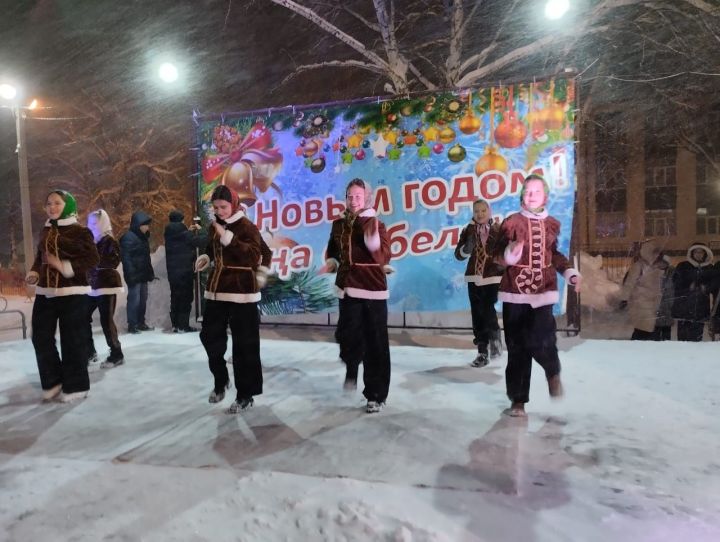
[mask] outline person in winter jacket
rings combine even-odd
[[[663,256],[662,260],[659,264],[661,268],[665,267],[661,287],[662,291],[660,304],[657,313],[656,326],[657,340],[662,341],[671,340],[672,328],[674,321],[672,317],[672,307],[674,300],[674,287],[673,278],[675,270],[667,256]]]
[[[72,194],[63,190],[54,190],[47,196],[45,207],[48,219],[41,233],[33,265],[26,277],[26,283],[36,286],[32,317],[32,342],[35,350],[44,400],[49,401],[57,398],[62,403],[86,398],[90,387],[87,367],[88,357],[86,329],[81,323],[86,321],[87,294],[91,291],[86,273],[98,263],[99,259],[91,231],[77,223],[77,204]],[[59,324],[61,353],[57,351],[55,335]]]
[[[146,324],[145,319],[148,290],[148,283],[156,278],[151,264],[149,238],[149,230],[152,218],[143,211],[138,211],[132,214],[130,228],[120,239],[121,256],[123,268],[123,275],[128,287],[127,306],[127,314],[128,332],[136,334],[142,331],[149,331],[154,329]]]
[[[658,319],[663,298],[664,287],[668,264],[655,240],[646,240],[640,245],[638,257],[631,265],[624,280],[620,295],[620,309],[628,308],[630,322],[633,327],[632,340],[661,340],[662,330],[658,329],[659,325]]]
[[[117,294],[124,292],[120,275],[117,270],[120,260],[120,246],[113,236],[110,218],[105,210],[101,209],[88,214],[87,223],[88,227],[92,233],[98,254],[100,258],[98,264],[89,270],[88,274],[91,290],[88,296],[87,316],[89,327],[88,347],[90,354],[90,361],[97,361],[97,355],[92,334],[92,322],[94,310],[99,310],[101,324],[107,345],[110,349],[110,353],[106,360],[101,364],[101,368],[111,368],[125,363],[114,319],[117,298]]]
[[[208,356],[209,367],[214,379],[214,386],[209,397],[209,403],[217,403],[223,400],[230,383],[225,356],[227,348],[227,329],[229,325],[232,336],[232,359],[237,397],[226,413],[235,414],[250,408],[254,403],[253,397],[263,393],[263,379],[260,355],[259,314],[258,307],[263,271],[258,272],[263,256],[262,240],[257,227],[246,216],[237,193],[225,185],[220,185],[212,192],[211,199],[216,218],[209,226],[208,242],[205,253],[196,260],[195,269],[201,272],[213,264],[208,277],[204,296],[206,301],[200,338]]]
[[[543,178],[535,173],[525,178],[521,192],[521,211],[508,216],[501,225],[499,239],[495,246],[495,255],[506,265],[499,288],[499,298],[503,303],[503,320],[508,359],[505,375],[507,394],[512,406],[506,412],[512,417],[526,417],[524,405],[529,401],[530,378],[533,357],[544,369],[551,397],[560,397],[563,393],[560,372],[561,368],[556,343],[556,323],[552,311],[553,304],[560,300],[556,274],[560,274],[580,292],[581,275],[570,266],[569,260],[556,249],[561,228],[559,221],[548,214],[546,207],[549,195],[549,187]]]
[[[359,364],[364,363],[364,387],[363,394],[367,400],[366,412],[371,413],[379,412],[385,404],[389,389],[391,367],[387,323],[387,300],[389,296],[386,274],[392,271],[389,265],[390,255],[390,245],[385,226],[377,217],[371,205],[372,190],[367,182],[357,178],[350,181],[346,188],[346,209],[343,216],[333,222],[327,247],[327,272],[337,272],[335,283],[336,291],[339,298],[339,324],[337,333],[340,344],[341,356],[346,365],[345,389],[355,389]]]
[[[490,357],[498,357],[501,352],[500,334],[495,304],[497,302],[498,290],[503,270],[494,260],[492,253],[500,231],[499,223],[493,223],[490,205],[484,200],[476,200],[473,205],[473,219],[462,231],[454,253],[457,260],[469,259],[464,276],[468,286],[468,293],[470,305],[474,339],[474,343],[477,347],[478,353],[471,365],[475,367],[482,367],[488,364],[488,349],[490,345]]]
[[[705,324],[710,318],[711,304],[710,295],[716,280],[717,271],[713,267],[713,253],[707,245],[700,243],[694,243],[688,248],[686,261],[679,263],[673,276],[675,291],[675,301],[672,307],[672,315],[678,322],[678,341],[702,341]]]
[[[173,332],[193,332],[198,330],[189,324],[193,294],[194,275],[193,266],[197,257],[196,250],[207,245],[207,235],[198,231],[202,228],[197,224],[192,224],[189,229],[183,222],[184,216],[180,210],[174,210],[169,213],[169,223],[165,226],[164,234],[166,257],[167,274],[170,287],[170,315]]]

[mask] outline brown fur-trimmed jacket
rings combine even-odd
[[[261,263],[261,238],[258,229],[245,215],[240,209],[226,221],[224,233],[220,237],[213,226],[209,227],[206,253],[200,256],[195,265],[200,270],[206,268],[211,262],[215,263],[209,274],[204,295],[206,299],[239,303],[251,303],[260,301],[261,297],[260,290],[262,286],[255,275]]]
[[[92,289],[89,295],[95,296],[119,294],[124,292],[120,275],[117,270],[121,260],[119,242],[111,235],[104,235],[96,244],[96,248],[99,256],[99,260],[98,264],[89,270],[88,275],[89,282]]]
[[[389,265],[390,257],[390,243],[384,224],[376,218],[375,209],[366,209],[357,214],[346,211],[343,217],[333,222],[327,249],[327,265],[329,270],[336,270],[337,274],[335,283],[337,296],[341,298],[347,295],[354,298],[367,299],[388,299],[389,293],[387,286],[386,274],[392,271]],[[371,235],[372,225],[376,220],[378,224],[378,236]]]
[[[91,231],[87,228],[78,224],[75,216],[54,221],[47,221],[41,233],[33,266],[30,274],[36,274],[37,281],[36,294],[44,295],[48,297],[87,294],[91,291],[87,276],[88,271],[98,263],[99,258]],[[59,271],[47,264],[47,254],[52,254],[58,257],[62,263],[63,270]]]
[[[529,304],[533,307],[551,305],[559,301],[559,296],[556,273],[561,273],[566,280],[580,274],[571,267],[568,259],[557,250],[557,244],[560,231],[560,224],[558,220],[548,215],[546,210],[538,214],[525,210],[507,217],[501,225],[500,237],[495,247],[495,254],[502,259],[507,266],[501,280],[499,295],[499,300],[510,303]],[[510,244],[515,242],[523,242],[522,254],[517,261],[512,261]]]
[[[494,247],[500,237],[500,224],[493,223],[488,226],[488,235],[483,245],[480,230],[483,226],[472,220],[461,232],[458,244],[455,249],[454,254],[457,260],[463,260],[468,259],[465,275],[465,282],[473,283],[479,286],[490,284],[499,284],[504,269],[495,260],[493,254]]]

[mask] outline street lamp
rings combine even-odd
[[[161,64],[158,70],[158,75],[162,81],[167,83],[171,83],[175,82],[178,78],[178,71],[175,65],[169,62],[164,62],[166,63]]]
[[[568,11],[569,7],[569,0],[548,0],[545,6],[545,14],[546,18],[553,20],[559,19]]]
[[[16,101],[4,107],[11,109],[15,118],[16,130],[18,162],[23,239],[25,273],[29,272],[33,263],[34,255],[29,186],[25,129],[25,110],[30,108],[21,106]],[[0,87],[0,97],[9,101],[14,99],[17,94],[17,88],[10,84],[4,82]]]

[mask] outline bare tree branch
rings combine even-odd
[[[386,75],[386,70],[382,69],[375,65],[355,60],[335,60],[331,61],[327,61],[311,64],[302,65],[295,68],[293,72],[287,76],[279,83],[280,87],[299,75],[303,72],[315,69],[330,67],[351,67],[358,68],[383,75]]]
[[[348,45],[364,56],[379,67],[389,71],[390,67],[387,62],[373,52],[366,48],[366,46],[356,39],[344,32],[309,8],[301,5],[291,0],[269,0],[272,2],[288,9],[314,23],[318,26],[344,43]]]

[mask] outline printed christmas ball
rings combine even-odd
[[[442,129],[439,134],[439,138],[442,143],[449,143],[454,140],[456,135],[454,130],[448,126]]]
[[[447,155],[449,160],[456,163],[461,161],[465,159],[466,155],[466,151],[464,147],[458,143],[454,144],[448,151]]]
[[[458,126],[461,132],[465,134],[471,134],[476,132],[480,128],[481,124],[481,120],[473,114],[471,110],[468,108],[466,115],[462,117],[459,122]]]
[[[506,115],[496,128],[494,134],[496,143],[505,148],[515,148],[522,145],[527,135],[527,128],[521,120],[517,119],[515,115],[511,113]]]
[[[306,157],[312,157],[318,152],[320,147],[318,143],[314,140],[308,140],[303,147],[303,155]]]
[[[321,157],[320,157],[313,159],[310,165],[310,170],[314,173],[318,173],[324,170],[326,165],[326,163],[325,158]]]
[[[475,171],[478,176],[488,171],[495,170],[505,172],[507,171],[508,165],[506,159],[498,153],[494,147],[487,147],[485,155],[478,159],[475,165]]]

